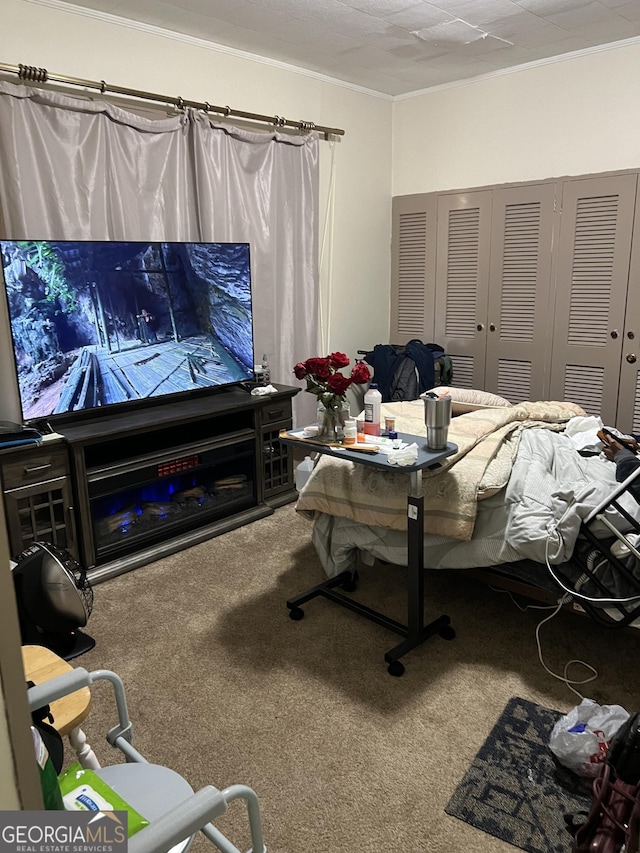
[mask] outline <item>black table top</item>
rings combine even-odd
[[[407,445],[416,444],[418,448],[418,455],[416,461],[409,465],[399,465],[389,462],[387,453],[381,451],[374,453],[369,453],[353,450],[347,445],[337,447],[325,444],[316,438],[307,440],[303,436],[303,428],[280,433],[280,440],[285,443],[307,449],[309,453],[316,452],[328,455],[340,459],[344,459],[361,464],[384,469],[409,473],[436,466],[443,459],[457,452],[458,446],[452,443],[447,443],[446,449],[439,451],[432,451],[428,449],[426,436],[420,436],[404,433],[398,433],[398,438]]]

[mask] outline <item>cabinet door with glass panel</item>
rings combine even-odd
[[[11,557],[15,558],[27,547],[35,541],[43,541],[68,551],[77,559],[78,553],[69,461],[66,446],[42,446],[35,448],[15,448],[12,452],[4,451],[0,456],[0,465]]]

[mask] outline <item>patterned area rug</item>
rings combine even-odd
[[[446,813],[529,853],[567,853],[571,848],[571,836],[566,828],[564,815],[588,811],[591,799],[588,780],[582,780],[558,765],[548,746],[551,731],[556,721],[562,716],[560,712],[544,708],[521,698],[512,697],[446,807]]]

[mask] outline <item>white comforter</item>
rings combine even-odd
[[[615,466],[602,456],[581,456],[576,450],[570,437],[564,433],[551,433],[545,430],[530,430],[523,433],[506,490],[506,508],[505,539],[522,557],[545,563],[558,564],[567,560],[572,554],[582,520],[604,500],[608,498],[616,487]],[[620,500],[621,505],[635,518],[640,517],[640,506],[631,495],[625,493]],[[620,529],[628,529],[628,524],[613,510],[608,510],[606,516]]]

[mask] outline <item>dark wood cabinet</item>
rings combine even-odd
[[[65,548],[87,569],[92,582],[104,580],[273,513],[274,508],[296,498],[291,451],[278,441],[279,430],[292,427],[292,398],[300,389],[279,385],[277,393],[255,397],[242,388],[233,388],[208,396],[56,425],[60,439],[3,453],[0,461],[11,548],[16,554],[37,538]]]
[[[72,481],[68,449],[62,441],[53,439],[38,445],[26,445],[4,450],[0,453],[0,467],[7,523],[10,554],[14,558],[35,541],[46,541],[66,550],[77,559],[79,555],[77,543]]]
[[[289,447],[280,442],[278,437],[281,429],[290,430],[292,422],[291,397],[271,400],[260,409],[260,433],[264,494],[264,500],[271,506],[278,506],[293,499],[291,490],[294,485],[293,464],[293,455]]]

